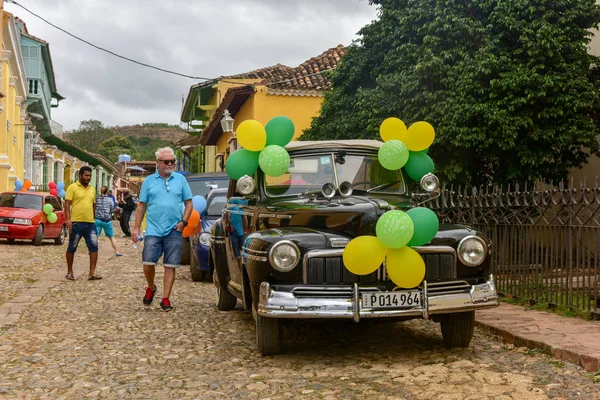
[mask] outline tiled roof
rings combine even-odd
[[[279,64],[259,69],[245,73],[224,77],[221,79],[261,79],[265,80],[266,86],[275,89],[297,89],[326,91],[331,89],[331,82],[319,72],[334,69],[343,57],[345,52],[345,47],[341,44],[334,48],[331,48],[321,54],[306,61],[294,68]]]

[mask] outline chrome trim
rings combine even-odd
[[[421,254],[432,253],[453,253],[456,257],[456,253],[455,249],[449,246],[437,245],[431,245],[427,246],[412,246],[412,248],[416,251]]]
[[[259,214],[259,218],[275,218],[277,217],[276,214]]]
[[[489,275],[487,282],[476,285],[470,285],[468,291],[459,293],[432,293],[426,281],[420,288],[423,303],[419,306],[394,309],[361,308],[361,293],[375,290],[380,291],[377,287],[370,287],[360,288],[357,283],[352,286],[299,286],[290,291],[276,291],[266,282],[261,283],[258,302],[258,314],[265,317],[276,318],[341,318],[357,320],[365,318],[413,317],[429,319],[431,315],[471,311],[498,306],[498,296],[493,275]],[[306,296],[297,296],[305,290]],[[452,287],[453,282],[448,282],[448,286]],[[439,283],[437,288],[441,288],[443,284]],[[332,293],[340,294],[335,298]]]
[[[283,214],[284,215],[279,214],[275,216],[277,217],[275,218],[284,219],[292,219],[292,216],[291,215]]]
[[[464,265],[471,267],[475,267],[481,265],[486,259],[488,255],[489,250],[487,245],[483,239],[475,235],[470,235],[463,238],[459,243],[457,247],[457,256]],[[465,261],[461,256],[460,249],[464,242],[471,239],[475,239],[483,245],[484,249],[484,256],[479,263],[473,263]]]
[[[330,241],[330,246],[333,247],[342,247],[342,248],[346,247],[350,240],[346,238],[331,238]]]
[[[218,239],[211,237],[210,240],[211,243],[218,244],[224,244],[225,242],[225,240]]]
[[[289,240],[281,240],[276,243],[270,248],[268,256],[268,260],[274,269],[280,272],[289,272],[293,270],[300,262],[300,251],[297,245],[293,242]],[[275,249],[283,244],[287,244],[293,247],[297,254],[297,260],[292,266],[287,268],[283,270],[276,267],[276,264],[273,259],[273,254]]]
[[[360,307],[359,292],[359,288],[357,283],[355,281],[353,288],[353,318],[354,322],[359,323],[360,321]]]
[[[253,261],[266,262],[268,261],[267,257],[262,256],[258,256],[244,252],[243,255],[247,258],[253,260]]]
[[[266,254],[269,252],[265,251],[262,251],[254,249],[251,249],[247,247],[243,246],[242,245],[242,249],[246,251],[246,252],[250,252],[258,254]]]
[[[227,213],[232,214],[246,216],[253,216],[254,214],[255,213],[245,211],[241,211],[228,209],[223,210]]]
[[[336,250],[328,249],[325,250],[314,250],[306,252],[303,259],[303,283],[306,284],[308,283],[308,263],[309,259],[314,258],[321,257],[325,258],[326,257],[342,257],[344,249],[334,249]]]

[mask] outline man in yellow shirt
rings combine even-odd
[[[79,180],[68,186],[65,198],[65,212],[66,225],[69,231],[69,244],[66,254],[67,266],[68,270],[65,278],[69,280],[74,280],[73,269],[73,260],[80,240],[83,236],[89,251],[90,265],[88,280],[94,280],[102,279],[103,278],[95,273],[98,253],[98,247],[97,234],[95,220],[95,211],[96,189],[89,184],[92,177],[92,171],[90,167],[84,166],[79,171]]]

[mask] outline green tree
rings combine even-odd
[[[302,136],[302,140],[357,138],[379,138],[378,126],[387,117],[399,117],[408,125],[419,120],[429,121],[436,129],[436,140],[430,151],[438,173],[447,182],[485,183],[491,180],[500,183],[516,180],[557,179],[565,177],[569,168],[581,166],[591,153],[599,154],[598,135],[600,102],[598,59],[586,53],[592,29],[600,23],[600,9],[593,0],[518,0],[504,1],[482,0],[371,0],[379,9],[378,19],[361,29],[359,40],[347,49],[346,55],[332,76],[333,90],[326,95],[320,114]]]
[[[87,151],[95,152],[99,152],[100,146],[103,142],[114,135],[112,130],[104,126],[101,121],[91,119],[89,120],[81,121],[78,129],[67,133],[66,138],[69,142]]]
[[[136,159],[135,155],[136,151],[132,142],[128,137],[118,135],[110,138],[101,143],[100,149],[100,153],[106,157],[109,160],[117,164],[118,159],[118,155],[123,154],[128,154],[132,156],[132,159]]]

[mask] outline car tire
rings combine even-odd
[[[445,346],[449,348],[458,347],[468,347],[473,336],[475,323],[475,311],[466,312],[447,314],[443,316],[440,322],[442,334]]]
[[[65,238],[67,234],[67,229],[65,225],[63,225],[59,237],[58,236],[55,240],[55,244],[58,245],[63,245],[65,241]]]
[[[256,317],[256,336],[258,351],[264,356],[278,354],[282,352],[283,335],[283,331],[280,319],[274,318],[269,318],[258,315]]]
[[[219,282],[216,286],[216,291],[217,291],[216,295],[217,299],[216,300],[217,309],[220,311],[232,311],[235,307],[237,302],[237,298],[230,293],[227,288],[222,287]]]
[[[33,240],[32,241],[33,245],[38,246],[40,246],[42,242],[44,229],[43,227],[44,226],[40,224],[37,229],[36,234]]]
[[[180,264],[183,265],[189,265],[190,263],[191,248],[191,244],[189,238],[183,238],[182,251],[181,261]]]
[[[190,256],[190,271],[192,279],[192,281],[196,282],[200,282],[204,280],[206,277],[206,271],[202,271],[198,269],[198,264],[196,258],[192,253]]]

